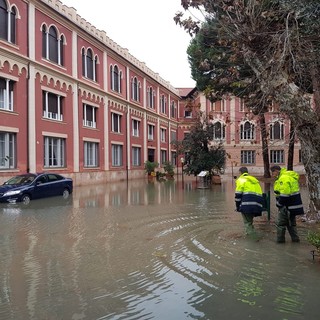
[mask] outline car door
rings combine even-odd
[[[35,187],[34,189],[33,198],[42,198],[49,197],[50,195],[51,190],[50,189],[50,185],[48,182],[48,178],[46,174],[43,174],[38,177],[35,182]]]

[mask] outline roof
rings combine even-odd
[[[186,97],[190,95],[191,94],[193,94],[196,89],[195,87],[191,88],[177,88],[179,92],[179,95],[182,97]]]

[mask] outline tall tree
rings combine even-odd
[[[203,92],[212,102],[223,99],[226,95],[233,94],[243,99],[247,107],[258,117],[261,129],[262,150],[264,163],[264,177],[270,177],[269,164],[269,158],[267,132],[265,125],[265,115],[271,102],[261,91],[254,73],[246,63],[241,55],[233,53],[233,41],[230,35],[226,34],[222,36],[218,31],[218,27],[216,19],[210,19],[203,24],[196,35],[191,41],[187,51],[192,74],[197,83],[197,88]]]
[[[302,159],[306,172],[310,197],[309,214],[313,218],[319,218],[320,214],[320,105],[320,62],[317,58],[320,52],[320,4],[318,0],[184,0],[180,1],[184,9],[192,7],[203,11],[207,19],[215,19],[218,33],[222,35],[227,34],[231,36],[233,41],[232,50],[236,55],[240,55],[258,79],[258,84],[262,93],[278,104],[281,112],[287,115],[294,125],[295,132],[301,144]],[[178,14],[175,19],[191,33],[199,31],[199,21],[193,21],[189,19],[183,19],[183,14]],[[313,99],[309,95],[313,93]]]

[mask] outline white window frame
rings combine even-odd
[[[44,136],[44,167],[50,168],[54,167],[55,168],[61,168],[65,167],[66,160],[65,157],[66,139],[62,138],[48,136]]]
[[[255,125],[251,122],[247,120],[247,121],[242,122],[240,125],[240,140],[254,140],[255,138]],[[245,126],[248,122],[250,126],[250,128],[249,130],[245,130]]]
[[[84,167],[98,167],[99,165],[99,143],[95,142],[88,141],[84,141]]]
[[[148,140],[154,140],[154,136],[155,126],[150,124],[148,124]]]
[[[284,138],[284,123],[282,121],[276,120],[270,124],[270,140],[283,140]],[[279,138],[275,138],[275,130],[274,128],[276,124],[279,124]]]
[[[284,162],[284,150],[270,150],[270,163],[275,164],[283,164]]]
[[[132,166],[138,167],[136,166],[141,166],[141,147],[133,146],[132,149]]]
[[[254,150],[241,150],[241,157],[240,155],[241,163],[242,165],[246,165],[250,164],[251,165],[255,164],[256,158],[256,151]]]
[[[224,123],[220,121],[217,121],[212,124],[213,141],[214,140],[225,140],[225,125]],[[216,127],[217,123],[218,124],[220,125],[220,129],[218,130]],[[218,137],[217,133],[220,132],[220,134]]]
[[[11,80],[6,78],[0,77],[0,79],[3,79],[6,83],[6,88],[4,89],[0,89],[0,110],[13,111],[14,99],[14,90],[13,85],[14,87],[14,81]],[[12,90],[10,90],[10,87],[11,83],[9,82],[12,82]]]
[[[115,167],[119,167],[123,165],[123,145],[115,144],[111,144],[112,162],[112,166]]]
[[[16,133],[6,132],[0,132],[0,170],[3,169],[14,169],[16,166]]]
[[[117,113],[112,112],[111,115],[111,128],[112,132],[117,133],[121,133],[121,125],[122,115]]]
[[[135,137],[139,137],[140,133],[140,121],[135,119],[132,119],[132,136]]]
[[[43,117],[48,119],[60,121],[63,121],[62,106],[62,101],[63,97],[54,93],[48,92],[49,91],[44,91],[45,95],[45,110],[43,110]],[[57,96],[57,108],[58,112],[57,113],[51,112],[49,112],[49,94],[51,94]]]
[[[97,108],[91,105],[84,103],[83,106],[83,126],[92,128],[96,128],[97,127],[96,118],[96,114]],[[91,108],[92,116],[92,121],[88,120],[87,119],[87,108]]]
[[[160,141],[162,142],[166,142],[166,134],[167,130],[164,128],[160,128]]]

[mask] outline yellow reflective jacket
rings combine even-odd
[[[299,182],[299,175],[297,172],[289,170],[282,168],[279,175],[274,183],[274,191],[276,198],[276,204],[279,208],[285,206],[292,214],[297,215],[305,214],[304,213],[300,191]]]
[[[264,200],[262,194],[262,190],[259,182],[256,178],[252,176],[247,173],[243,173],[236,181],[235,200],[236,207],[237,211],[244,213],[250,213],[256,216],[261,215],[263,208],[263,204]]]

